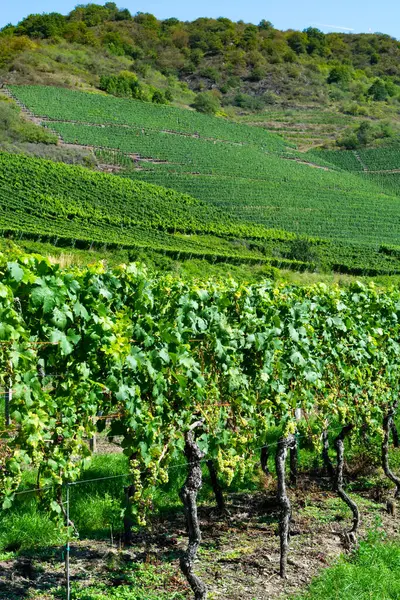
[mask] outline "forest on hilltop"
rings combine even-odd
[[[68,86],[81,84],[98,87],[101,79],[127,70],[149,84],[161,84],[166,97],[154,96],[155,88],[142,92],[157,101],[170,101],[185,90],[176,86],[178,80],[195,92],[212,92],[217,105],[255,111],[282,101],[330,102],[397,101],[400,95],[400,43],[386,34],[325,34],[313,27],[300,31],[279,31],[266,18],[257,25],[240,21],[236,23],[224,17],[216,19],[200,18],[192,22],[182,22],[175,18],[160,20],[148,13],[131,14],[127,9],[118,9],[116,3],[108,2],[103,6],[94,4],[79,5],[66,16],[57,13],[29,15],[16,25],[9,24],[0,31],[0,73],[13,83],[54,83]],[[132,91],[126,88],[117,90],[121,96]],[[189,96],[180,100],[187,103],[194,99]]]

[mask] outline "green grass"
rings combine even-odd
[[[315,579],[308,590],[303,594],[297,596],[291,600],[400,600],[400,544],[393,542],[385,542],[381,533],[376,531],[370,533],[366,541],[361,541],[358,550],[350,557],[343,557],[332,567],[328,569]]]
[[[143,563],[133,563],[118,572],[118,577],[124,584],[117,587],[107,584],[84,587],[77,585],[72,588],[71,600],[182,600],[188,596],[172,589],[170,581],[176,574],[176,567],[170,564],[164,562],[159,565],[155,565]]]
[[[51,546],[62,545],[65,541],[65,533],[59,525],[53,521],[48,513],[44,510],[40,510],[35,499],[28,496],[11,511],[3,515],[0,522],[0,552],[4,553],[29,550],[43,548]]]

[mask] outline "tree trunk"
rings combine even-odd
[[[335,475],[335,470],[333,464],[329,455],[329,442],[328,433],[325,429],[322,434],[322,456],[324,464],[329,476],[333,479]]]
[[[270,476],[270,471],[268,467],[269,452],[269,448],[268,444],[265,444],[261,449],[260,461],[262,470],[266,476]]]
[[[184,506],[189,541],[187,549],[182,555],[180,559],[180,567],[194,593],[195,600],[206,600],[207,590],[205,585],[200,578],[195,575],[193,569],[198,549],[201,543],[201,534],[199,521],[197,511],[197,495],[202,486],[202,478],[201,461],[204,457],[204,453],[200,449],[196,443],[193,431],[194,426],[185,436],[185,448],[184,450],[188,466],[188,471],[186,480],[180,492],[180,497]]]
[[[215,497],[216,503],[218,508],[221,512],[225,513],[227,512],[225,500],[218,478],[217,471],[215,463],[212,459],[207,460],[207,465],[210,477],[211,483]]]
[[[280,543],[280,577],[286,578],[286,571],[287,559],[289,548],[291,509],[291,504],[286,491],[285,466],[287,455],[287,450],[295,447],[296,441],[294,435],[287,436],[289,437],[279,439],[277,446],[275,461],[278,480],[277,499],[281,510],[279,527]]]
[[[393,424],[393,419],[398,403],[396,402],[385,417],[383,422],[384,436],[382,447],[382,465],[385,475],[396,485],[395,498],[400,497],[400,479],[393,472],[390,467],[389,462],[389,446],[390,434],[392,430]]]
[[[353,525],[350,531],[346,533],[349,543],[355,543],[356,539],[356,536],[360,521],[360,517],[357,504],[348,496],[344,490],[343,483],[344,450],[344,440],[353,428],[353,425],[345,425],[340,433],[336,438],[334,444],[337,456],[337,465],[334,480],[334,488],[338,495],[346,504],[351,510],[353,514]]]

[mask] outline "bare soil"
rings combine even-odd
[[[303,589],[320,570],[331,564],[340,554],[350,550],[343,546],[343,533],[350,523],[350,519],[324,482],[303,477],[296,490],[290,490],[293,508],[291,547],[287,580],[279,578],[279,539],[277,535],[279,511],[276,502],[272,482],[266,484],[266,491],[254,494],[231,494],[228,499],[229,515],[221,515],[212,505],[202,505],[199,510],[203,535],[203,541],[196,568],[197,572],[206,582],[212,599],[235,600],[282,600]],[[163,590],[178,591],[188,598],[192,598],[192,594],[179,570],[179,556],[187,541],[183,514],[178,511],[154,519],[151,529],[137,535],[132,547],[124,547],[119,538],[99,541],[89,540],[76,540],[71,543],[71,580],[87,586],[102,582],[115,586],[127,584],[121,573],[135,563],[151,564],[161,571],[168,565],[169,569]],[[51,588],[64,585],[63,549],[55,548],[30,553],[0,563],[0,600],[29,599],[34,591],[34,600],[46,600],[54,597],[48,593]],[[378,516],[389,538],[400,538],[400,519],[387,514],[385,504],[373,500],[380,495],[372,491],[358,495],[362,516],[361,537],[374,525]]]

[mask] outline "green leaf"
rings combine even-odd
[[[54,500],[52,502],[51,500],[50,506],[51,510],[58,514],[61,514],[61,508],[58,503]]]
[[[167,348],[163,347],[159,352],[159,355],[162,360],[167,364],[171,361],[170,360],[169,354]]]
[[[53,330],[50,335],[50,341],[53,343],[58,343],[61,351],[63,355],[70,355],[73,350],[73,346],[69,341],[65,333],[61,331],[57,330]]]
[[[2,507],[5,511],[6,510],[12,507],[13,501],[13,497],[9,496],[8,496],[3,500]]]
[[[89,318],[89,314],[85,307],[81,304],[81,303],[77,302],[74,304],[73,311],[75,315],[76,316],[80,317],[84,320],[87,321]]]
[[[298,342],[299,340],[299,335],[292,325],[289,325],[288,330],[289,328],[289,333],[290,337],[294,342]]]
[[[67,318],[64,312],[62,312],[59,308],[55,307],[53,311],[52,323],[58,328],[60,329],[64,329],[67,323]]]
[[[306,371],[305,373],[305,377],[306,381],[313,383],[318,380],[318,375],[316,372],[312,371]]]
[[[14,281],[18,282],[22,281],[22,280],[24,276],[24,271],[22,267],[17,263],[15,262],[9,262],[8,264],[7,262],[8,271],[10,272],[11,276]]]
[[[31,300],[34,306],[40,306],[43,308],[43,312],[46,313],[50,312],[56,304],[56,297],[54,292],[42,281],[31,293]]]

